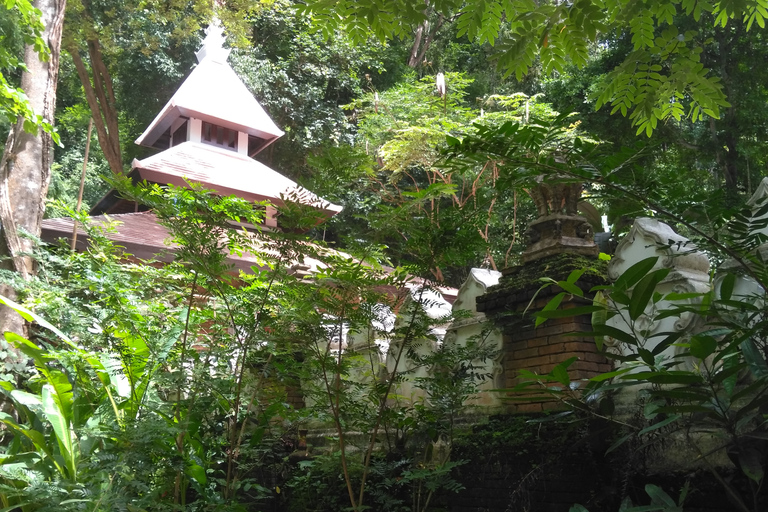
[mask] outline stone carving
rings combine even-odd
[[[594,234],[591,226],[588,222],[584,222],[578,226],[576,232],[579,237],[583,239],[592,241],[594,238]]]
[[[530,246],[534,244],[540,240],[541,236],[540,232],[534,229],[529,228],[526,232],[525,235],[526,235],[527,245]]]
[[[523,263],[565,252],[594,256],[598,255],[598,249],[593,240],[593,231],[585,218],[579,215],[577,206],[581,195],[582,187],[580,183],[546,183],[543,176],[538,179],[536,185],[527,190],[537,208],[539,218],[530,224],[526,233],[527,239],[527,247],[522,256]]]
[[[558,183],[550,184],[543,181],[543,175],[537,179],[538,184],[528,190],[528,192],[537,208],[538,214],[541,218],[553,214],[561,214],[574,216],[578,215],[577,205],[581,196],[582,188],[581,183]]]
[[[687,238],[676,233],[669,225],[652,218],[637,218],[630,231],[620,242],[608,268],[608,275],[610,279],[615,280],[627,269],[637,262],[652,256],[658,256],[659,260],[654,268],[669,268],[683,272],[697,272],[709,273],[709,262],[705,254],[697,250],[694,244]]]

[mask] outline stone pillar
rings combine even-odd
[[[490,288],[485,295],[477,297],[477,312],[486,313],[503,334],[502,364],[506,389],[513,387],[519,382],[519,372],[524,369],[539,374],[549,373],[556,365],[572,357],[579,358],[569,369],[572,379],[586,379],[611,369],[611,365],[605,357],[598,353],[593,339],[585,337],[571,337],[567,333],[591,331],[591,315],[549,320],[538,328],[534,327],[534,312],[543,308],[551,297],[563,290],[550,288],[537,295],[543,276],[564,281],[573,269],[592,268],[578,282],[582,289],[589,290],[592,286],[605,283],[602,262],[597,259],[598,250],[590,223],[578,213],[578,203],[581,197],[582,183],[564,181],[545,181],[547,176],[540,176],[536,184],[527,190],[536,205],[539,217],[530,224],[526,233],[528,240],[526,250],[522,253],[522,266],[504,269],[498,285]],[[512,402],[509,409],[519,412],[536,412],[557,406],[554,402]],[[592,302],[588,298],[570,297],[563,301],[561,309]]]
[[[527,248],[522,255],[523,264],[562,253],[576,254],[594,257],[598,256],[598,249],[594,241],[594,234],[591,226],[587,219],[578,214],[577,206],[583,186],[579,183],[558,183],[550,184],[543,181],[528,191],[538,210],[539,218],[530,223],[526,233],[528,240]]]

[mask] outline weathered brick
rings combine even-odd
[[[542,404],[542,408],[544,411],[559,410],[563,409],[567,406],[564,406],[561,402],[552,400],[554,401],[545,402]]]
[[[546,346],[538,348],[539,354],[545,355],[552,354],[557,354],[565,352],[564,343],[561,342],[557,343],[553,343],[550,339],[550,343]]]
[[[527,341],[527,345],[529,348],[545,346],[549,344],[549,342],[548,337],[542,337],[540,338],[534,338]]]
[[[563,344],[563,352],[596,352],[596,347],[594,343],[592,343],[581,341],[573,341],[569,340]]]
[[[540,367],[544,365],[548,365],[553,362],[550,356],[546,355],[540,355],[535,357],[525,360],[526,365],[522,368],[535,367]]]
[[[539,366],[541,375],[542,374],[547,374],[551,372],[556,365],[556,364],[551,363],[549,364],[544,364]]]
[[[545,336],[558,335],[564,333],[564,328],[566,324],[561,324],[559,325],[552,325],[544,327],[544,326],[540,327],[536,329],[536,334],[540,336]]]
[[[599,366],[597,363],[586,361],[576,361],[571,365],[570,369],[577,370],[584,370],[593,372],[597,373],[600,371]]]
[[[513,404],[513,408],[516,412],[525,413],[543,412],[543,407],[541,403],[537,403],[517,403]]]
[[[609,364],[608,360],[605,355],[598,353],[594,353],[588,352],[583,354],[582,358],[587,361],[595,362],[601,364]]]
[[[594,338],[587,336],[580,336],[569,333],[566,337],[565,332],[561,338],[561,341],[568,342],[573,342],[586,343],[591,344],[593,347],[595,343]]]
[[[515,350],[512,354],[512,358],[517,360],[531,358],[539,355],[539,348],[528,348],[520,350]]]
[[[530,330],[519,330],[515,332],[510,334],[510,341],[514,343],[540,337],[539,333],[532,329]]]

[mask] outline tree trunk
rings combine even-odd
[[[0,256],[4,257],[0,263],[0,267],[18,272],[23,280],[36,273],[35,262],[30,255],[34,247],[33,240],[19,235],[22,231],[39,238],[49,184],[53,154],[53,141],[51,135],[40,130],[35,134],[26,133],[18,122],[11,129],[0,163]],[[53,124],[55,109],[61,38],[66,0],[36,0],[33,5],[41,11],[45,28],[43,36],[50,48],[50,58],[44,63],[31,45],[25,48],[24,60],[27,70],[22,73],[21,86],[36,114],[41,114],[45,121]],[[20,316],[6,307],[0,307],[0,332],[11,331],[24,334],[24,323]],[[16,299],[16,291],[8,285],[0,285],[0,293],[12,299]]]
[[[119,135],[118,117],[115,97],[110,74],[103,60],[100,42],[95,38],[90,38],[87,42],[88,54],[90,59],[91,69],[90,75],[80,55],[78,45],[73,41],[68,43],[66,48],[72,57],[79,77],[83,86],[86,98],[92,113],[101,149],[113,173],[118,174],[122,173],[123,169]]]
[[[426,20],[418,26],[414,35],[414,40],[411,51],[408,63],[408,67],[415,68],[422,62],[419,59],[421,44],[422,39],[424,35],[425,29],[428,33],[428,28],[429,22]]]
[[[427,19],[418,27],[415,33],[414,41],[408,63],[409,67],[416,68],[423,64],[427,52],[436,36],[438,31],[442,26],[445,21],[445,18],[441,13],[436,23],[431,25]]]
[[[435,24],[430,24],[429,19],[431,9],[429,0],[424,0],[425,6],[423,12],[427,17],[417,28],[414,34],[414,41],[412,45],[408,63],[408,67],[415,68],[421,66],[424,61],[426,54],[438,31],[442,26],[445,21],[444,15],[440,14]]]
[[[715,132],[714,140],[717,150],[717,160],[721,167],[725,181],[726,193],[730,202],[738,202],[739,168],[739,151],[737,145],[741,135],[740,130],[733,107],[731,106],[724,111],[721,120],[715,123],[722,131],[723,136],[721,141]],[[731,68],[737,60],[729,58],[739,36],[739,28],[732,29],[728,27],[728,29],[717,30],[716,34],[719,50],[718,59],[720,75],[726,96],[729,99],[734,97],[731,79]],[[723,147],[727,150],[722,152]]]

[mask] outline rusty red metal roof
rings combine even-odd
[[[143,212],[89,217],[91,224],[104,227],[107,238],[131,255],[144,260],[153,259],[165,262],[174,261],[178,246],[172,240],[169,231],[159,222],[155,213],[151,211]],[[44,242],[53,243],[63,239],[70,243],[73,230],[73,219],[68,218],[43,219],[41,238]],[[247,252],[241,255],[230,254],[227,261],[239,269],[247,272],[264,260]],[[88,237],[85,231],[78,227],[77,250],[84,251],[88,246]],[[314,270],[323,265],[319,260],[307,258],[307,270]],[[278,255],[265,244],[261,253],[268,256]]]
[[[278,205],[283,204],[285,198],[320,209],[330,217],[341,211],[342,207],[326,201],[298,185],[293,181],[250,157],[222,148],[194,142],[185,142],[142,160],[133,159],[132,166],[142,179],[152,182],[186,187],[188,182],[197,182],[221,195],[235,195],[249,201],[260,201],[267,200]]]
[[[177,247],[172,241],[168,230],[159,223],[155,212],[143,212],[90,217],[90,221],[94,224],[110,228],[105,233],[108,239],[125,250],[128,254],[144,260],[152,259],[164,262],[174,261]],[[63,239],[69,245],[73,230],[73,219],[68,218],[43,219],[41,237],[44,242],[53,243]],[[258,268],[263,259],[248,253],[240,255],[230,254],[226,260],[236,268],[251,273]],[[314,258],[305,257],[294,265],[298,272],[309,274],[325,267],[324,263]],[[88,236],[82,228],[78,228],[77,249],[82,252],[88,248]],[[438,289],[449,303],[453,303],[456,298],[457,289],[440,286]],[[413,278],[407,286],[410,288],[422,285],[424,281],[419,278]],[[261,252],[271,256],[277,255],[265,243]],[[322,249],[345,256],[352,257],[342,253],[329,249]],[[385,267],[387,271],[393,270]]]

